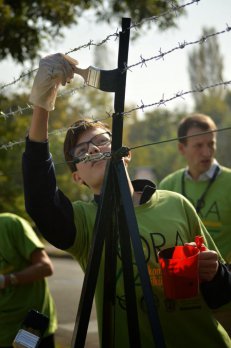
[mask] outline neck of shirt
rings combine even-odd
[[[211,179],[212,178],[217,167],[218,165],[219,167],[219,163],[214,159],[213,163],[212,164],[209,169],[205,172],[201,174],[200,175],[197,180],[198,181],[206,181]],[[190,180],[194,180],[189,171],[189,170],[188,166],[185,171],[185,178],[189,179]],[[220,174],[221,170],[221,168],[218,173],[218,175]]]

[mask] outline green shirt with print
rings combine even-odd
[[[207,347],[214,348],[231,347],[231,341],[223,328],[214,318],[211,311],[208,307],[200,294],[193,298],[181,300],[170,300],[166,299],[163,292],[162,279],[158,258],[158,252],[162,249],[194,241],[195,235],[202,235],[208,248],[218,252],[214,243],[192,206],[183,196],[176,193],[158,190],[147,203],[135,207],[135,211],[144,252],[154,296],[165,340],[166,348],[184,347],[186,343],[188,348],[202,348]],[[78,201],[73,204],[77,233],[75,243],[69,251],[78,261],[85,272],[91,244],[94,224],[97,208],[96,202],[82,202]],[[116,294],[114,336],[115,342],[115,348],[129,348],[129,337],[127,327],[127,319],[125,307],[125,295],[123,283],[123,271],[121,263],[120,253],[118,247],[117,258]],[[138,315],[142,348],[154,348],[155,344],[152,335],[146,309],[138,272],[134,262],[134,284],[136,292]],[[99,335],[101,339],[103,298],[103,279],[104,257],[103,253],[100,267],[95,296],[99,331]]]
[[[210,234],[223,257],[227,263],[231,263],[231,169],[221,166],[221,171],[206,193],[203,206],[199,213],[200,216],[206,228]],[[208,181],[195,181],[187,177],[184,177],[185,189],[185,193],[187,197],[195,207],[197,201],[202,195],[208,185]],[[160,182],[159,187],[161,189],[182,193],[182,177],[184,174],[184,169],[181,169],[169,175]]]

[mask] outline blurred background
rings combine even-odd
[[[118,33],[121,29],[121,17],[131,17],[129,54],[127,70],[126,98],[124,120],[123,143],[132,149],[133,159],[129,168],[132,178],[144,177],[152,179],[157,183],[167,174],[183,166],[182,158],[178,156],[176,136],[177,124],[181,118],[193,112],[200,112],[210,115],[219,126],[217,159],[221,164],[230,167],[231,123],[231,66],[229,62],[231,57],[231,23],[230,19],[231,7],[230,0],[165,1],[139,0],[118,2],[114,0],[55,0],[19,0],[14,2],[3,0],[0,7],[0,160],[0,212],[14,212],[32,222],[25,211],[21,170],[21,157],[24,150],[26,134],[29,126],[32,109],[28,101],[31,88],[40,58],[56,52],[67,53],[79,61],[79,67],[86,68],[90,65],[109,70],[117,67],[118,48],[119,44]],[[76,75],[71,84],[61,88],[55,110],[51,113],[50,134],[50,148],[55,162],[58,185],[71,200],[91,198],[87,188],[70,185],[70,173],[65,163],[62,150],[65,133],[70,124],[79,118],[105,119],[110,125],[113,111],[114,93],[106,93],[84,85],[83,79]],[[82,279],[81,272],[75,263],[75,281],[66,278],[68,272],[58,274],[62,267],[70,267],[73,261],[51,247],[49,253],[55,256],[56,263],[60,259],[64,266],[57,264],[57,271],[50,281],[59,305],[61,338],[65,329],[69,335],[65,342],[69,347]],[[59,300],[62,290],[64,295],[69,288],[72,295],[65,295],[63,306]],[[71,304],[72,312],[65,304],[69,297]],[[95,332],[95,319],[93,314],[92,332]],[[65,317],[71,312],[71,319]]]

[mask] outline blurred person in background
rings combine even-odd
[[[57,325],[55,306],[45,278],[53,274],[53,267],[50,259],[44,249],[43,245],[28,222],[24,219],[14,214],[8,213],[1,213],[0,216],[0,348],[12,348],[12,343],[26,316],[30,310],[34,309],[49,318],[49,326],[43,337],[39,346],[41,348],[55,348],[54,335]]]
[[[178,145],[179,153],[185,158],[186,164],[186,168],[182,168],[164,178],[159,185],[159,189],[174,191],[180,193],[190,200],[216,244],[221,254],[230,268],[231,266],[231,169],[225,167],[219,164],[215,157],[216,152],[217,138],[216,132],[217,127],[212,118],[204,114],[196,113],[182,119],[178,127],[178,135],[179,141]],[[222,324],[231,337],[231,305],[228,305],[216,311],[216,317]]]

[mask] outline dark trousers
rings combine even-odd
[[[48,336],[42,339],[38,347],[39,348],[55,348],[54,335],[49,335],[51,336]]]

